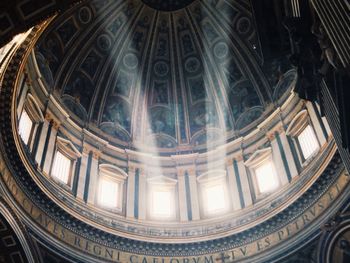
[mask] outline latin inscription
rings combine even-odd
[[[213,254],[187,257],[154,257],[128,253],[93,242],[78,235],[66,228],[56,222],[37,207],[29,200],[17,185],[12,177],[9,173],[2,169],[3,178],[8,188],[17,201],[34,221],[47,231],[65,243],[86,253],[115,262],[142,263],[226,263],[252,256],[270,248],[286,240],[300,231],[310,224],[330,206],[339,195],[349,181],[349,177],[342,174],[337,181],[313,206],[308,209],[301,215],[284,227],[269,235],[255,242],[223,252]]]

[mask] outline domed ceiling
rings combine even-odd
[[[104,138],[123,146],[148,145],[163,149],[183,151],[207,148],[212,144],[216,144],[236,138],[252,128],[272,110],[277,100],[290,87],[290,78],[285,85],[270,85],[261,67],[263,59],[249,1],[245,0],[192,0],[176,1],[142,0],[126,1],[104,1],[88,1],[76,6],[55,19],[45,31],[36,46],[36,59],[47,86],[79,124],[99,134]]]

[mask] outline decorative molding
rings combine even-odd
[[[35,98],[34,98],[32,94],[28,93],[27,95],[27,99],[26,103],[27,107],[29,107],[31,113],[34,115],[36,123],[37,122],[41,122],[45,119],[43,114],[40,108],[38,103]]]
[[[72,155],[76,158],[82,157],[82,155],[80,152],[73,144],[70,140],[63,138],[59,136],[57,136],[56,139],[56,146],[60,148],[65,152],[72,156]]]
[[[104,173],[102,174],[107,175],[112,177],[116,177],[121,179],[125,179],[129,176],[128,175],[125,171],[114,165],[108,164],[100,164],[99,167],[99,173]]]
[[[308,113],[306,109],[301,111],[293,118],[286,131],[286,135],[291,136],[295,136],[305,127],[307,123]]]
[[[256,151],[249,159],[244,162],[244,165],[250,167],[254,167],[258,165],[262,162],[266,160],[271,157],[272,152],[272,148],[270,147],[266,147],[268,148],[261,149]]]

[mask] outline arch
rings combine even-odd
[[[82,155],[79,150],[75,147],[71,141],[67,139],[65,139],[59,136],[57,136],[57,145],[58,147],[68,151],[68,153],[70,153],[74,155],[74,157],[81,157]]]
[[[244,162],[244,165],[249,167],[253,167],[268,159],[271,156],[272,150],[271,146],[266,148],[262,149],[256,151],[248,160]]]
[[[159,175],[159,176],[152,177],[147,179],[147,182],[153,184],[158,184],[171,185],[175,185],[177,182],[177,180],[163,175]]]
[[[38,122],[43,122],[45,118],[44,117],[38,103],[32,94],[28,93],[27,98],[27,100],[25,106],[28,110],[31,115],[33,116],[35,121]]]
[[[290,135],[293,136],[299,132],[304,126],[304,124],[306,124],[308,113],[306,109],[305,109],[301,111],[293,118],[286,131],[286,135]]]
[[[0,196],[0,213],[6,220],[8,224],[9,224],[19,240],[27,259],[29,263],[34,263],[38,261],[34,259],[37,257],[32,253],[33,251],[30,246],[21,225],[20,224],[19,219],[14,216],[14,212],[10,210],[10,209],[3,199]]]
[[[100,174],[102,172],[106,175],[116,177],[122,177],[122,179],[126,179],[128,176],[128,175],[125,171],[118,167],[114,165],[105,163],[99,165],[99,170]]]
[[[224,170],[218,169],[214,169],[216,170],[211,170],[203,173],[197,177],[197,181],[199,182],[215,180],[226,176],[226,171]],[[218,174],[212,177],[210,175],[214,173],[216,173]]]

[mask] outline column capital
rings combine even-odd
[[[274,131],[270,131],[266,133],[266,137],[267,137],[269,141],[271,141],[275,139],[275,135]]]
[[[44,117],[46,121],[47,120],[50,124],[51,123],[53,128],[57,130],[58,130],[61,124],[61,122],[60,122],[50,113],[46,113]]]
[[[93,153],[93,158],[95,159],[99,159],[101,157],[102,153],[102,152],[98,150],[94,150],[92,153]]]
[[[89,144],[85,143],[83,145],[83,154],[90,154],[88,153],[92,152],[92,155],[94,159],[99,159],[102,154],[102,151],[101,150],[96,148]]]
[[[143,177],[146,177],[146,169],[143,167],[138,167],[139,171],[139,175]]]
[[[234,161],[234,159],[232,158],[228,159],[226,161],[226,166],[232,166]]]
[[[178,166],[176,167],[178,176],[184,176],[187,171],[187,173],[189,176],[196,175],[196,167],[193,165],[189,165],[191,166]]]
[[[130,175],[131,174],[135,174],[136,172],[137,167],[133,165],[130,165],[130,162],[128,165],[128,174]]]
[[[232,161],[232,163],[235,159],[237,162],[244,161],[243,155],[243,151],[242,154],[233,159]]]

